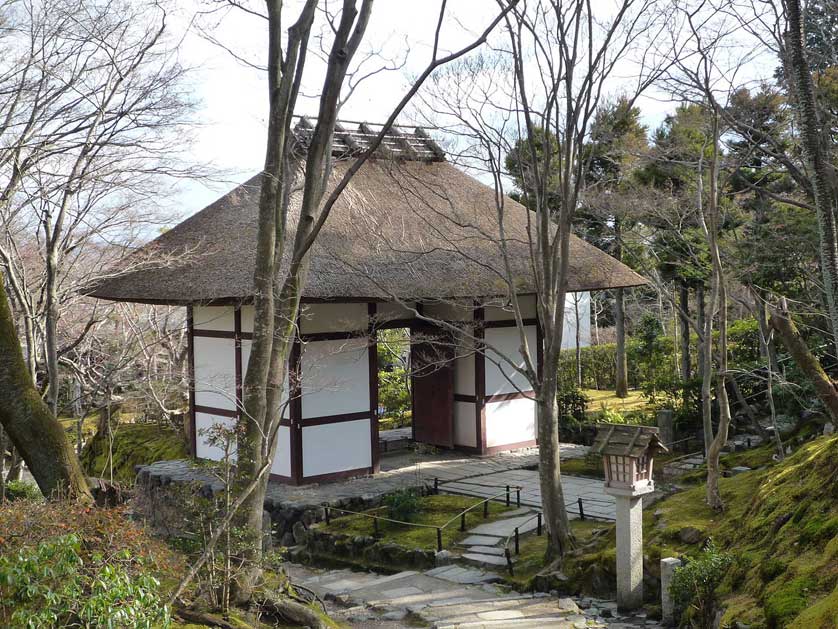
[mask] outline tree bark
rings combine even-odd
[[[682,381],[686,382],[690,380],[692,376],[692,368],[690,352],[690,333],[689,308],[689,287],[683,280],[679,285],[679,307],[678,316],[680,332],[680,374]]]
[[[0,407],[0,420],[9,437],[26,463],[44,496],[52,499],[70,498],[93,502],[85,475],[61,425],[46,405],[35,387],[25,363],[7,299],[4,278],[0,273],[0,357],[0,398],[4,399]]]
[[[771,327],[776,331],[787,350],[795,362],[814,386],[816,393],[826,409],[834,423],[838,424],[838,390],[833,382],[826,373],[818,360],[811,352],[803,339],[800,335],[786,308],[781,306],[780,310],[771,309],[769,320]]]
[[[616,359],[615,384],[616,396],[620,398],[626,398],[628,395],[628,375],[625,326],[625,313],[624,288],[617,288],[615,291],[615,318],[616,348],[615,355]]]
[[[835,223],[838,218],[838,178],[830,156],[831,138],[830,125],[825,125],[817,106],[814,84],[804,43],[803,24],[800,0],[784,0],[788,25],[785,35],[785,64],[797,105],[794,109],[798,118],[802,151],[807,165],[814,193],[815,208],[818,218],[820,241],[820,259],[834,344],[838,350],[838,228]]]
[[[718,304],[718,365],[715,378],[715,391],[719,412],[719,421],[716,433],[709,445],[707,452],[707,473],[706,498],[708,505],[713,509],[719,511],[724,510],[724,503],[719,489],[720,469],[720,454],[727,441],[731,415],[726,383],[728,376],[728,345],[727,341],[728,323],[728,300],[727,285],[722,264],[718,239],[719,227],[719,193],[718,189],[720,128],[718,112],[714,110],[712,124],[712,151],[710,163],[710,173],[708,207],[709,220],[705,222],[701,211],[701,221],[709,246],[712,263],[713,296],[710,315]],[[712,362],[712,325],[710,316],[705,326],[705,382],[713,371]],[[709,398],[704,407],[705,429],[710,419]]]
[[[582,353],[581,348],[581,334],[580,327],[579,304],[579,293],[573,293],[574,305],[575,333],[575,352],[576,374],[576,384],[577,388],[581,389],[583,385]]]

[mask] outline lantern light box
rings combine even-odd
[[[654,485],[652,478],[654,454],[667,453],[667,449],[660,440],[658,429],[654,427],[610,424],[598,424],[596,437],[590,453],[603,455],[606,488],[626,490],[645,493],[653,489]]]

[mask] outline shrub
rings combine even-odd
[[[379,370],[379,403],[382,419],[391,420],[392,428],[396,428],[410,425],[411,410],[412,408],[410,392],[407,386],[408,375],[404,367],[394,366],[389,370]]]
[[[718,603],[717,589],[727,573],[733,561],[732,556],[717,549],[711,539],[706,545],[700,556],[694,559],[687,559],[686,565],[676,569],[670,589],[670,593],[677,609],[681,616],[682,625],[688,622],[690,626],[706,629],[710,629],[713,625]]]
[[[5,489],[5,495],[6,499],[11,501],[20,499],[35,500],[41,499],[42,495],[37,485],[33,482],[20,480],[6,482]]]
[[[140,560],[132,558],[130,551],[124,549],[113,554],[94,553],[85,561],[81,555],[81,538],[74,533],[41,541],[36,547],[27,547],[0,557],[0,614],[5,626],[32,628],[62,626],[90,628],[135,627],[139,628],[166,627],[170,625],[169,611],[158,595],[159,581],[144,570]]]
[[[412,489],[396,490],[396,492],[385,497],[383,502],[387,509],[388,517],[392,519],[407,522],[412,522],[421,511],[422,505],[418,492]]]

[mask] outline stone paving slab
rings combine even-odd
[[[522,506],[541,509],[541,496],[538,470],[519,469],[514,471],[514,479],[511,471],[498,472],[442,483],[439,488],[444,492],[485,498],[498,493],[507,485],[520,485],[522,488],[520,493]],[[614,498],[605,493],[603,480],[563,475],[562,482],[568,514],[571,519],[579,517],[578,499],[582,498],[584,514],[596,519],[612,521],[617,517]],[[514,490],[511,499],[515,500]]]
[[[483,535],[470,535],[459,542],[459,545],[466,546],[482,545],[489,546],[493,546],[497,544],[501,541],[501,537],[497,536]]]
[[[497,567],[501,568],[506,566],[507,564],[505,557],[494,554],[488,554],[472,552],[462,554],[462,559],[469,562],[473,562],[478,565],[482,566]]]

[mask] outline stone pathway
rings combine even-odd
[[[270,511],[281,509],[303,510],[321,507],[325,503],[335,506],[343,506],[359,499],[366,502],[400,489],[433,483],[434,478],[439,478],[441,482],[466,479],[499,472],[507,472],[536,466],[538,462],[538,448],[530,448],[483,457],[470,456],[454,451],[422,453],[405,452],[382,458],[381,472],[377,475],[321,484],[293,486],[270,481],[266,499],[266,508]],[[143,481],[152,485],[196,481],[204,483],[218,491],[223,485],[207,471],[193,465],[187,460],[158,461],[137,469]],[[565,458],[579,458],[587,453],[588,447],[574,444],[561,444],[561,456]]]
[[[538,470],[517,469],[479,475],[462,479],[457,479],[441,484],[440,488],[443,492],[480,497],[488,497],[496,494],[506,485],[521,486],[521,505],[541,509],[541,494]],[[595,479],[563,475],[562,482],[569,518],[579,518],[579,506],[578,501],[581,497],[585,516],[594,519],[614,521],[616,516],[614,498],[606,494],[603,489],[604,485],[602,479]]]
[[[438,629],[512,628],[517,629],[542,628],[572,629],[593,628],[626,629],[641,627],[661,627],[657,622],[647,620],[643,614],[627,617],[618,615],[614,601],[562,598],[541,594],[532,595],[515,592],[495,583],[497,575],[475,568],[448,566],[424,572],[407,571],[387,576],[347,570],[324,570],[288,563],[285,568],[293,581],[311,589],[329,603],[331,616],[356,628],[426,626]]]

